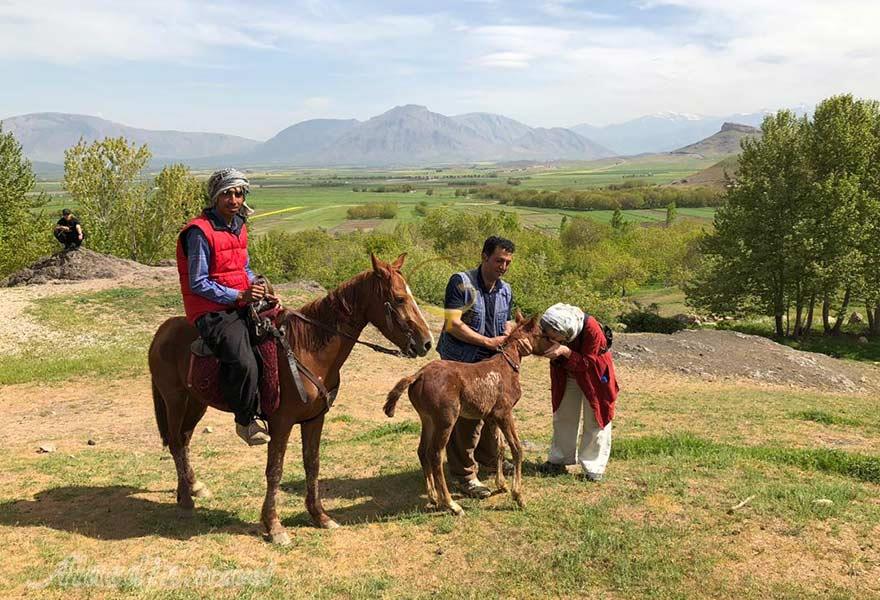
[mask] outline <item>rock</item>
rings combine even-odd
[[[87,444],[90,446],[95,446],[97,442],[93,439],[89,438],[91,439],[88,439]]]
[[[214,429],[210,426],[206,426],[202,432],[208,434],[213,433]]]
[[[700,319],[696,315],[680,313],[673,316],[672,318],[678,322],[687,325],[700,325],[701,323]]]
[[[45,443],[40,445],[38,449],[38,453],[51,453],[56,451],[56,446],[51,443]]]
[[[830,506],[834,504],[832,500],[824,498],[819,498],[821,499],[815,499],[812,503],[818,506]]]
[[[869,340],[864,336],[859,336],[858,340],[857,340],[860,345],[865,345],[869,343]]]
[[[864,318],[861,314],[857,312],[853,312],[850,316],[849,319],[849,323],[852,324],[859,324],[864,322]]]

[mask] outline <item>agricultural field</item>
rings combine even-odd
[[[247,449],[234,435],[231,416],[211,409],[194,433],[193,468],[213,492],[189,517],[176,509],[174,466],[155,429],[145,355],[151,333],[162,320],[181,311],[172,269],[151,283],[107,280],[0,290],[9,317],[1,331],[0,399],[8,416],[0,426],[0,545],[13,550],[0,563],[0,596],[55,598],[520,598],[524,597],[864,599],[880,597],[880,429],[873,391],[830,391],[809,381],[800,386],[774,385],[747,378],[684,375],[671,355],[661,370],[638,365],[623,354],[653,344],[651,335],[615,338],[622,391],[615,420],[612,457],[605,481],[594,485],[572,473],[551,478],[538,474],[534,467],[545,459],[552,427],[545,360],[529,357],[522,366],[523,396],[515,411],[520,435],[526,442],[525,510],[518,509],[506,493],[482,501],[460,499],[467,514],[459,518],[428,508],[417,455],[419,420],[404,397],[392,421],[381,413],[384,396],[397,379],[435,356],[414,360],[381,356],[358,347],[344,368],[341,393],[327,420],[321,452],[322,495],[329,514],[343,526],[330,532],[313,528],[303,507],[304,479],[297,432],[292,436],[282,485],[282,520],[293,540],[289,547],[274,546],[263,540],[258,523],[264,488],[265,449]],[[318,293],[290,284],[279,289],[286,302],[295,307]],[[789,362],[769,344],[753,342],[771,369]],[[76,351],[58,353],[59,342],[75,343]],[[437,311],[428,310],[430,326],[439,331]],[[366,339],[382,341],[371,329]]]
[[[395,170],[314,169],[248,171],[253,185],[249,202],[258,212],[253,221],[256,234],[275,229],[295,231],[318,227],[341,232],[364,228],[390,230],[399,222],[412,222],[421,218],[413,211],[418,203],[426,202],[428,207],[447,206],[463,211],[502,210],[518,213],[526,226],[552,230],[558,229],[563,214],[570,216],[584,216],[604,222],[610,222],[612,211],[566,211],[526,207],[508,207],[475,198],[454,195],[456,189],[485,185],[504,185],[509,178],[522,179],[519,188],[555,190],[567,188],[582,189],[636,181],[648,184],[665,184],[678,180],[709,166],[712,162],[686,156],[651,155],[643,157],[610,159],[588,163],[519,168],[490,165],[473,167]],[[396,219],[362,222],[346,219],[348,207],[375,202],[397,202],[400,208]],[[36,190],[49,193],[49,201],[42,209],[53,215],[64,207],[76,208],[61,188],[60,182],[38,182]],[[624,212],[624,218],[635,223],[665,221],[665,210],[634,210]],[[710,222],[715,209],[678,209],[678,216]],[[353,188],[406,185],[416,188],[411,192],[353,192]],[[209,172],[197,172],[198,176],[208,177]],[[432,196],[425,195],[428,189],[432,190]]]

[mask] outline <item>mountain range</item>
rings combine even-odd
[[[590,160],[611,156],[613,152],[574,132],[563,128],[534,128],[500,115],[485,113],[472,113],[450,117],[430,111],[424,106],[404,104],[363,122],[357,120],[317,119],[301,122],[285,129],[265,142],[222,134],[137,129],[91,116],[56,113],[39,113],[9,118],[3,121],[3,130],[12,132],[22,145],[26,156],[32,160],[58,164],[63,162],[63,151],[83,139],[88,142],[113,136],[122,136],[138,144],[147,144],[154,155],[154,164],[180,160],[198,166],[214,166],[218,164],[314,166],[383,166],[519,160]]]
[[[595,126],[587,124],[576,125],[568,128],[612,150],[619,155],[634,155],[643,153],[668,152],[696,142],[714,134],[727,122],[759,127],[765,116],[775,111],[763,110],[758,112],[716,116],[708,116],[668,112],[658,113],[607,126]],[[798,105],[789,108],[798,115],[811,114],[814,107],[807,105]]]

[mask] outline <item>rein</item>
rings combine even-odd
[[[377,352],[394,356],[403,356],[399,350],[387,348],[380,345],[369,342],[359,340],[358,338],[322,322],[307,316],[299,311],[295,310],[289,310],[290,314],[303,321],[326,331],[346,338],[353,341],[357,344],[361,344]],[[393,311],[390,305],[390,303],[386,302],[386,318],[391,319],[389,311]],[[397,311],[394,311],[395,316]]]
[[[509,343],[505,342],[505,343],[498,347],[498,351],[504,358],[509,365],[513,370],[515,372],[519,372],[520,368],[520,365],[516,364],[507,354],[505,351]]]

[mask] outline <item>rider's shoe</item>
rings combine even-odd
[[[262,445],[267,443],[271,440],[266,427],[262,421],[258,419],[253,419],[247,427],[236,422],[236,432],[240,438],[250,446]]]

